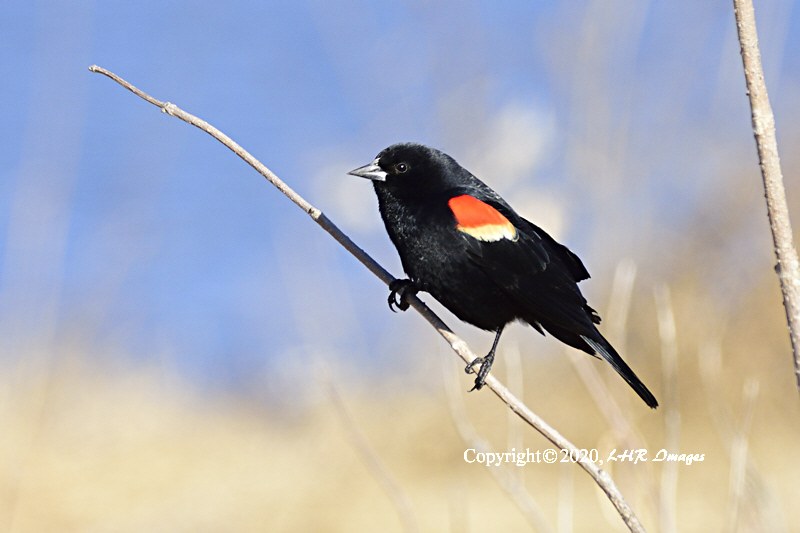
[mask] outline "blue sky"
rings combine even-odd
[[[369,186],[344,174],[395,141],[415,140],[443,148],[584,256],[593,273],[608,274],[619,257],[666,253],[646,247],[682,229],[725,184],[740,158],[756,170],[731,7],[728,2],[542,2],[11,2],[0,19],[4,141],[0,147],[0,308],[6,357],[13,358],[22,345],[74,346],[100,357],[165,358],[189,376],[226,382],[273,369],[297,354],[314,350],[391,367],[410,341],[406,332],[424,330],[412,317],[391,315],[385,307],[386,290],[299,211],[231,153],[202,133],[164,114],[85,68],[98,63],[159,98],[171,101],[224,130],[330,216],[388,268],[399,275],[399,263],[383,231]],[[800,75],[800,12],[793,1],[757,5],[767,77],[783,140],[797,140]],[[721,293],[743,273],[735,269],[719,280]],[[733,184],[758,197],[756,180]],[[439,342],[426,332],[420,342]]]

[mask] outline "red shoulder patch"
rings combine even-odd
[[[447,203],[457,222],[456,229],[477,239],[490,242],[506,239],[514,241],[518,238],[516,229],[506,217],[492,206],[470,195],[462,195],[451,198]]]

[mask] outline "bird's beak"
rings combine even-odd
[[[385,181],[387,176],[386,172],[379,167],[377,159],[371,163],[348,172],[348,174],[376,181]]]

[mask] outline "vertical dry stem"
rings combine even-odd
[[[734,9],[748,95],[750,102],[753,128],[766,197],[768,214],[777,263],[775,268],[779,278],[793,352],[796,383],[800,391],[800,265],[794,245],[778,150],[774,115],[769,100],[760,56],[754,10],[752,0],[734,0]]]
[[[672,450],[679,449],[680,439],[680,413],[678,405],[678,379],[677,374],[678,360],[677,333],[670,292],[667,286],[661,285],[654,291],[658,320],[658,328],[661,341],[661,350],[663,381],[665,440],[665,448]],[[668,533],[677,532],[677,498],[678,474],[677,463],[664,463],[661,475],[659,506],[659,511],[661,531]]]

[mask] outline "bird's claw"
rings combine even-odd
[[[483,357],[477,357],[470,363],[465,367],[465,373],[469,374],[474,372],[473,367],[481,364],[485,361]]]
[[[407,298],[409,294],[416,294],[418,290],[410,279],[395,279],[389,284],[390,292],[388,299],[388,305],[393,312],[396,312],[395,307],[401,311],[405,311],[409,308],[409,304]]]
[[[480,390],[485,384],[485,382],[493,363],[493,354],[483,357],[478,357],[465,367],[465,371],[467,374],[474,373],[474,366],[480,365],[473,387],[468,391]]]

